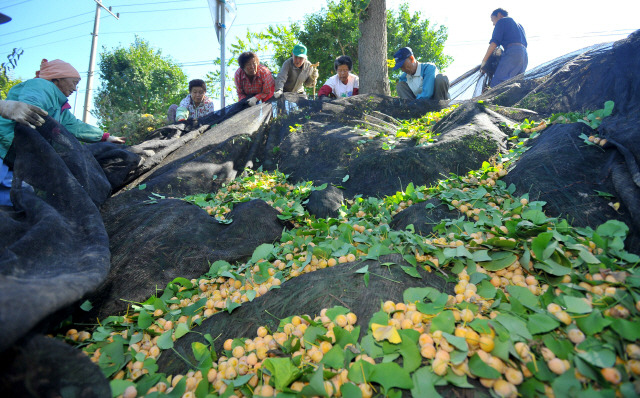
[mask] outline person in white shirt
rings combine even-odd
[[[396,88],[399,97],[405,99],[422,99],[445,100],[451,99],[448,93],[449,87],[449,81],[447,76],[438,73],[437,67],[432,63],[421,63],[416,60],[410,47],[403,47],[394,54],[395,62],[394,70],[400,69],[404,72],[399,79]]]
[[[358,94],[359,84],[359,77],[351,73],[353,65],[353,62],[349,56],[344,55],[337,58],[334,62],[334,68],[337,74],[329,78],[321,88],[318,93],[319,98],[324,99],[350,97]]]

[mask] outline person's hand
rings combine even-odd
[[[257,104],[258,100],[258,98],[254,96],[255,97],[250,98],[247,102],[249,106],[255,106]]]
[[[487,72],[484,69],[486,65],[486,61],[482,61],[481,65],[480,66],[480,70],[481,74],[485,74]]]
[[[120,137],[112,136],[110,135],[107,139],[106,141],[109,142],[117,144],[124,144],[126,140],[126,138],[124,137]]]
[[[48,116],[47,112],[36,106],[17,101],[9,100],[0,101],[0,116],[14,121],[20,123],[26,124],[33,128],[36,126],[41,126],[45,121],[42,116]]]
[[[281,90],[276,90],[274,94],[274,98],[278,99],[283,93],[283,91]]]

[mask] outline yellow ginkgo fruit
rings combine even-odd
[[[391,343],[396,344],[401,343],[402,340],[397,330],[394,326],[388,325],[384,325],[373,323],[371,326],[373,333],[374,338],[378,341],[386,340]]]

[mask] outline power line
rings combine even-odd
[[[33,36],[25,38],[21,38],[21,39],[6,43],[3,43],[3,45],[7,45],[15,43],[20,42],[39,37],[53,33],[56,33],[60,31],[78,27],[83,24],[86,24],[91,22],[91,20],[84,22],[80,24],[76,24],[69,26],[57,29],[40,34]],[[106,18],[106,16],[101,18],[101,19]]]
[[[1,35],[2,37],[22,32],[40,27],[63,21],[65,21],[81,16],[91,14],[93,13],[93,11],[89,11],[91,12],[88,12],[69,17],[54,21],[45,23],[31,27],[8,33]]]
[[[22,4],[26,3],[32,0],[25,0],[25,1],[4,7],[3,8],[2,10],[12,7]]]

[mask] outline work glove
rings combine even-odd
[[[281,90],[276,90],[274,94],[274,98],[278,99],[283,93],[283,91]]]
[[[484,69],[486,64],[486,61],[483,61],[480,66],[480,70],[481,74],[485,74],[486,73]]]
[[[17,101],[9,100],[0,101],[0,116],[14,121],[20,123],[26,124],[33,128],[36,128],[33,126],[41,126],[45,121],[41,116],[48,116],[47,112],[36,106]]]
[[[257,104],[258,100],[258,98],[254,97],[250,98],[247,102],[247,104],[250,106],[255,106]]]
[[[328,96],[322,95],[324,96],[320,96],[321,101],[326,102],[331,100],[332,99]]]
[[[119,144],[124,144],[126,140],[126,138],[124,137],[120,137],[112,136],[110,135],[107,139],[106,141],[109,142]]]

